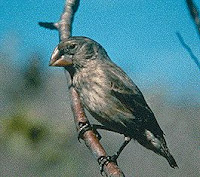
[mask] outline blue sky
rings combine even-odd
[[[188,54],[179,42],[175,33],[178,31],[182,34],[186,43],[191,47],[195,55],[200,59],[200,42],[193,23],[190,17],[184,0],[170,0],[166,1],[160,0],[155,1],[149,0],[136,0],[132,1],[120,0],[97,0],[93,1],[89,0],[81,0],[80,6],[75,18],[73,29],[73,35],[86,36],[98,41],[107,51],[112,60],[124,69],[130,75],[140,88],[144,89],[156,86],[167,85],[166,92],[168,92],[172,98],[185,96],[188,99],[192,99],[200,100],[200,72]],[[1,50],[8,50],[11,56],[15,55],[14,64],[19,65],[24,64],[27,57],[31,53],[38,51],[45,57],[44,66],[48,67],[49,58],[54,48],[58,42],[58,35],[56,31],[51,31],[41,28],[36,24],[40,21],[55,22],[58,20],[63,9],[64,0],[11,0],[1,2],[0,21],[1,21],[0,34]],[[200,9],[200,2],[196,0],[196,4]]]

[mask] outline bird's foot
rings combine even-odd
[[[114,162],[117,166],[117,161],[118,155],[116,154],[112,156],[102,156],[98,158],[98,162],[100,166],[100,171],[103,176],[104,165],[106,165],[110,162]]]
[[[103,177],[104,165],[107,165],[110,161],[110,156],[101,156],[98,158],[98,162],[100,166],[100,172]]]
[[[101,136],[95,128],[92,127],[94,126],[92,126],[88,123],[81,123],[79,126],[80,128],[78,132],[78,139],[80,143],[80,139],[83,139],[83,136],[85,132],[89,130],[93,130],[93,131],[98,139],[100,140],[101,138]]]

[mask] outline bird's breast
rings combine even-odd
[[[120,101],[115,98],[111,93],[111,85],[109,80],[107,76],[100,69],[96,68],[96,70],[83,70],[75,74],[73,80],[73,85],[78,92],[80,96],[82,102],[84,106],[94,117],[96,119],[101,123],[106,126],[116,131],[120,128],[122,132],[126,129],[126,123],[133,119],[133,116],[130,111],[123,106]]]
[[[106,102],[108,96],[109,98],[109,91],[107,88],[107,82],[104,74],[101,69],[97,68],[90,68],[88,71],[88,68],[83,68],[83,69],[75,74],[73,80],[73,84],[76,90],[77,90],[84,105],[89,111],[95,111],[93,112],[99,111],[105,107],[106,107],[107,103]]]

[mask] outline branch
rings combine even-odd
[[[38,22],[38,24],[42,27],[52,30],[58,30],[58,25],[54,23],[44,22]]]
[[[194,61],[200,71],[200,63],[198,59],[193,53],[190,47],[184,42],[183,38],[180,33],[177,32],[176,34],[179,40],[183,47],[187,50],[191,57],[193,61]]]
[[[56,23],[39,22],[39,25],[42,27],[53,30],[56,29],[59,31],[59,38],[61,42],[62,40],[70,37],[72,32],[72,26],[74,15],[78,8],[80,0],[66,0],[64,10],[61,16],[59,21]],[[70,87],[71,85],[71,77],[66,78],[68,79],[69,91],[71,95],[71,105],[74,116],[74,120],[76,125],[77,130],[79,133],[83,125],[88,124],[89,124],[89,122],[86,116],[78,94],[76,90],[72,87]],[[94,132],[91,130],[87,130],[83,135],[83,139],[85,143],[88,148],[93,154],[97,161],[102,156],[107,156],[106,152],[100,143]],[[103,167],[103,171],[105,175],[105,176],[112,177],[124,177],[123,173],[119,168],[116,163],[112,162],[107,162]],[[69,73],[71,73],[70,70]]]
[[[191,16],[193,20],[196,25],[196,27],[200,38],[200,19],[198,9],[197,7],[192,0],[186,0],[187,5]]]

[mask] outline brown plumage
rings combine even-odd
[[[55,49],[51,59],[50,65],[55,66],[62,66],[71,71],[73,80],[73,86],[78,92],[84,106],[91,114],[97,120],[106,127],[111,130],[125,135],[136,140],[145,147],[166,158],[172,168],[178,167],[175,160],[170,153],[165,140],[164,135],[153,113],[147,104],[142,94],[138,88],[122,69],[112,62],[101,45],[91,39],[84,37],[72,37],[61,42],[56,49]]]

